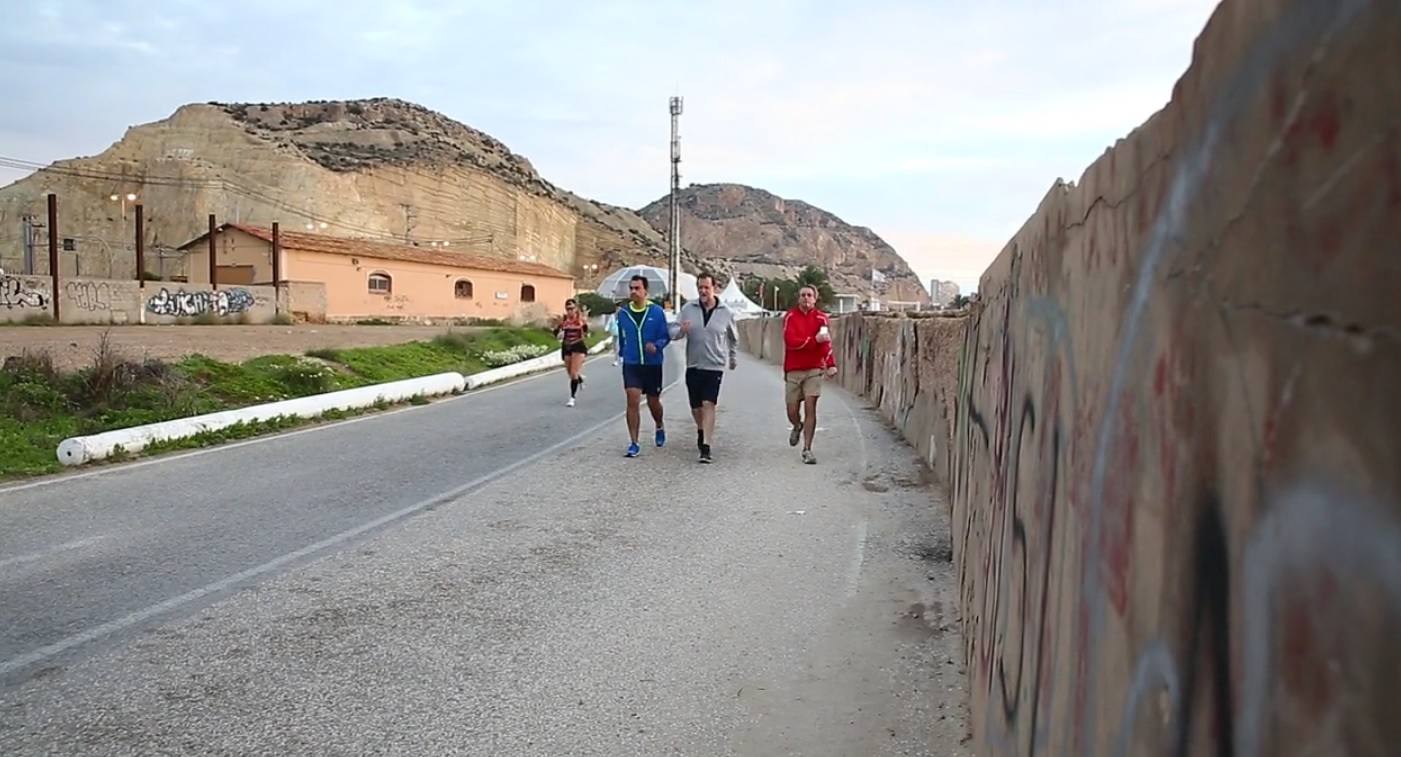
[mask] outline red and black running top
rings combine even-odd
[[[564,320],[555,329],[556,333],[564,344],[571,344],[583,341],[588,331],[588,325],[586,321],[582,319],[576,319],[574,320]]]

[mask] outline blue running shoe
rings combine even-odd
[[[660,428],[656,430],[655,437],[655,442],[657,447],[664,447],[666,442],[666,434],[664,429]]]
[[[626,458],[634,458],[640,455],[640,448],[639,443],[633,442],[627,447]]]

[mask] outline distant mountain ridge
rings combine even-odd
[[[825,269],[838,292],[870,296],[874,292],[882,299],[929,303],[928,293],[904,259],[871,229],[850,225],[832,213],[802,201],[781,198],[765,190],[738,184],[694,184],[680,191],[681,237],[687,249],[704,261],[727,261],[734,274],[790,278],[809,263]],[[638,211],[657,230],[665,232],[669,216],[669,197],[663,197]],[[880,284],[872,285],[872,270]]]

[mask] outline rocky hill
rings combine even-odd
[[[62,269],[66,274],[134,276],[132,213],[110,197],[134,192],[145,206],[147,243],[153,259],[203,232],[210,212],[220,220],[266,225],[278,220],[285,228],[361,238],[451,242],[449,248],[531,259],[580,275],[585,264],[598,263],[603,270],[638,261],[666,265],[665,242],[657,231],[632,211],[582,199],[544,180],[527,161],[494,138],[423,107],[394,99],[288,104],[195,104],[181,107],[167,119],[129,129],[121,140],[96,157],[64,160],[0,190],[0,269],[22,269],[21,217],[45,218],[44,195],[54,191],[60,200],[60,235],[75,240],[76,251],[63,254]],[[40,248],[36,270],[47,271],[47,257]],[[696,262],[687,255],[682,266],[695,271]]]
[[[928,294],[916,275],[892,247],[868,228],[851,226],[829,212],[800,201],[783,199],[763,190],[736,184],[693,185],[681,191],[681,236],[688,250],[711,265],[725,260],[734,274],[789,277],[810,263],[826,269],[838,293],[872,294],[872,269],[885,277],[874,289],[882,299],[928,302]],[[655,229],[664,230],[668,227],[669,198],[664,197],[638,211]]]

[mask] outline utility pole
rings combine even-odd
[[[22,236],[24,253],[23,270],[26,275],[34,275],[35,220],[33,214],[24,214],[22,218]]]
[[[679,117],[683,111],[683,97],[671,97],[669,103],[671,119],[671,180],[670,203],[670,286],[673,315],[679,315],[680,305],[679,282],[681,244],[680,239],[680,210],[679,206],[680,154]]]

